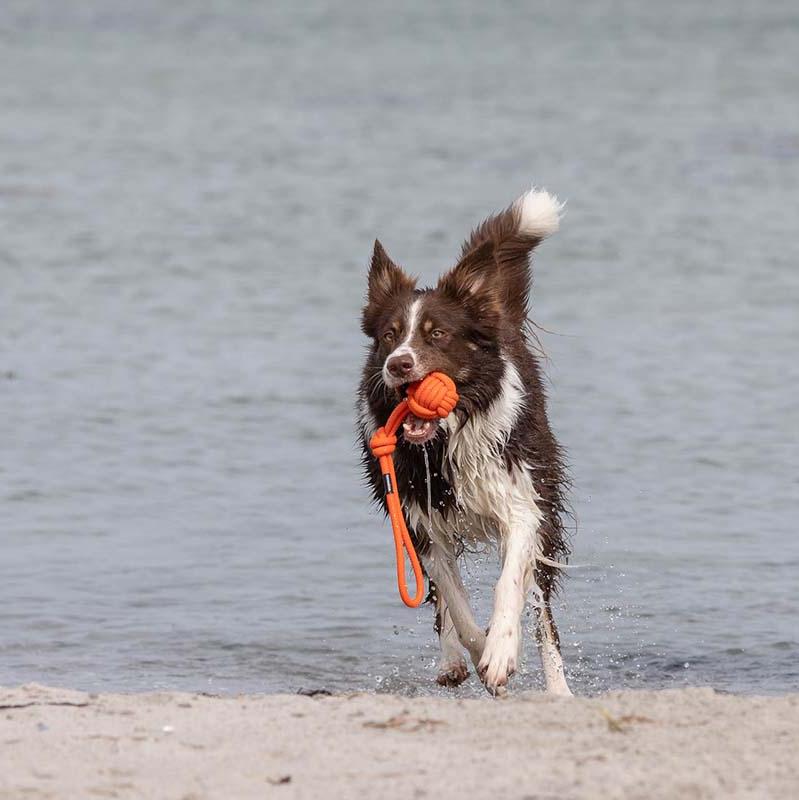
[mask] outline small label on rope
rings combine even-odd
[[[383,476],[385,491],[386,494],[390,494],[393,493],[393,489],[391,480],[391,476],[388,474],[384,474]]]

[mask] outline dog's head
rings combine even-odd
[[[512,336],[520,336],[526,315],[530,284],[529,253],[543,238],[557,229],[561,205],[548,192],[531,190],[504,211],[481,224],[464,244],[461,257],[456,266],[442,277],[434,288],[418,289],[415,280],[390,259],[380,243],[376,240],[369,273],[367,302],[362,315],[362,330],[373,340],[370,361],[386,388],[400,392],[407,383],[420,380],[433,371],[443,372],[453,378],[461,393],[478,390],[495,376],[498,381],[502,373],[501,358],[503,341]],[[404,426],[403,435],[411,443],[422,444],[435,436],[437,425],[410,416]]]

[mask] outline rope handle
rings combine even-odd
[[[459,399],[454,382],[444,373],[432,372],[421,381],[410,384],[407,390],[407,398],[402,400],[393,410],[386,423],[375,432],[370,441],[369,446],[372,453],[378,459],[384,483],[386,503],[394,537],[398,588],[401,599],[408,607],[415,608],[422,603],[424,596],[424,582],[422,569],[406,525],[399,496],[393,458],[397,442],[396,432],[407,415],[412,414],[422,419],[429,420],[447,417],[455,407]],[[403,548],[407,554],[414,576],[416,590],[415,597],[410,597],[406,581]]]

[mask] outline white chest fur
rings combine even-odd
[[[448,445],[445,456],[445,475],[455,491],[457,506],[456,518],[445,521],[439,512],[421,508],[414,501],[408,504],[407,513],[410,524],[428,530],[432,538],[442,544],[451,545],[455,535],[470,540],[495,540],[502,546],[506,533],[519,525],[537,527],[541,516],[528,465],[521,464],[510,467],[505,463],[502,452],[514,430],[524,406],[524,386],[516,367],[506,358],[500,393],[486,412],[474,415],[461,425],[453,413],[442,424],[448,430]]]

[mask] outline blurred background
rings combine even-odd
[[[799,92],[799,6],[794,2],[575,2],[307,3],[5,0],[0,18],[0,684],[40,681],[83,688],[284,691],[312,688],[433,692],[437,651],[430,608],[410,611],[397,599],[390,529],[367,501],[354,434],[354,393],[365,344],[357,324],[372,241],[378,235],[394,259],[429,282],[450,265],[470,227],[536,183],[568,201],[562,231],[536,251],[533,319],[544,328],[553,426],[570,456],[577,527],[573,570],[556,609],[572,683],[582,693],[613,687],[706,684],[738,692],[795,690],[799,678],[797,484]],[[465,568],[482,619],[487,619],[496,559],[477,554]],[[520,687],[539,687],[537,656],[529,635]],[[458,694],[481,693],[474,677]]]

